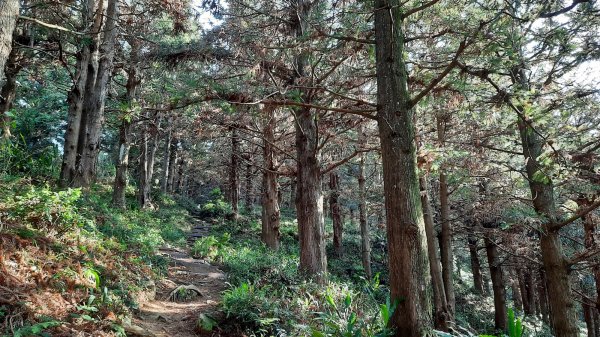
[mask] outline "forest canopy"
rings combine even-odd
[[[156,335],[139,309],[149,302],[136,296],[149,289],[174,301],[193,299],[207,291],[218,298],[208,309],[189,311],[177,326],[167,319],[168,335],[233,336],[600,336],[600,167],[600,2],[593,0],[366,0],[96,0],[64,1],[0,0],[0,334],[23,336],[43,334],[61,336]],[[201,261],[223,270],[227,281],[214,281],[224,288],[206,290],[192,265]],[[171,267],[187,255],[187,271],[178,273]]]

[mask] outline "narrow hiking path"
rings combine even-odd
[[[196,328],[199,315],[204,314],[214,317],[220,316],[218,306],[221,300],[221,292],[226,289],[226,276],[220,269],[201,260],[192,258],[186,250],[165,248],[160,250],[161,254],[168,255],[171,260],[168,270],[168,275],[156,285],[156,294],[153,298],[142,300],[139,307],[139,311],[132,320],[133,325],[139,327],[138,332],[130,331],[137,335],[161,337],[174,336],[180,337],[199,336],[227,336],[217,331],[201,334]],[[191,286],[197,287],[201,294],[190,299],[175,301],[169,298],[173,290],[180,286]],[[194,227],[189,237],[188,244],[192,245],[196,239],[208,235],[209,231],[209,225],[197,219],[193,220]]]

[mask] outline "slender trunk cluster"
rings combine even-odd
[[[117,32],[117,22],[119,11],[119,4],[117,0],[108,0],[108,5],[105,12],[103,0],[87,0],[83,17],[84,25],[92,28],[84,33],[90,37],[91,43],[82,43],[83,47],[77,54],[77,70],[75,82],[68,96],[69,110],[62,165],[59,183],[60,187],[87,187],[95,181],[97,157],[100,150],[100,139],[104,117],[104,107],[108,81],[112,74]]]

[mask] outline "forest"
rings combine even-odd
[[[30,336],[433,337],[600,336],[600,183],[600,0],[0,0],[0,336]]]

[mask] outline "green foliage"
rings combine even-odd
[[[62,323],[58,321],[46,321],[48,322],[43,322],[28,326],[24,326],[14,331],[13,337],[18,337],[41,336],[47,337],[45,336],[52,336],[44,331],[54,327],[60,326]]]
[[[508,309],[508,332],[509,332],[508,336],[511,337],[522,337],[524,333],[524,329],[521,318],[515,316],[514,310],[512,308]]]
[[[81,195],[80,189],[69,189],[62,191],[53,191],[47,186],[39,187],[30,186],[25,193],[15,196],[14,200],[7,203],[10,210],[9,216],[14,219],[31,226],[31,227],[55,233],[61,235],[76,228],[81,227],[86,221],[78,212],[76,204]]]
[[[204,216],[210,217],[214,217],[223,216],[231,213],[231,206],[224,200],[224,196],[219,188],[214,188],[210,193],[210,200],[201,207],[201,211]]]
[[[196,258],[207,258],[213,260],[221,258],[227,250],[230,238],[230,233],[225,233],[219,237],[211,236],[199,238],[194,244],[191,250],[192,256]]]
[[[341,304],[336,303],[331,293],[325,294],[325,299],[327,304],[326,311],[319,313],[319,319],[324,327],[321,329],[313,329],[312,334],[313,337],[339,336],[342,337],[383,337],[393,335],[393,330],[387,326],[397,306],[397,303],[392,304],[388,298],[385,304],[379,305],[379,312],[375,312],[374,317],[364,317],[360,308],[353,307],[353,298],[354,294],[347,292]]]
[[[223,294],[223,309],[228,318],[232,317],[238,320],[244,325],[259,328],[266,328],[274,323],[278,319],[269,318],[266,314],[264,308],[269,305],[266,292],[268,288],[257,289],[254,285],[249,285],[247,282],[227,290]]]

